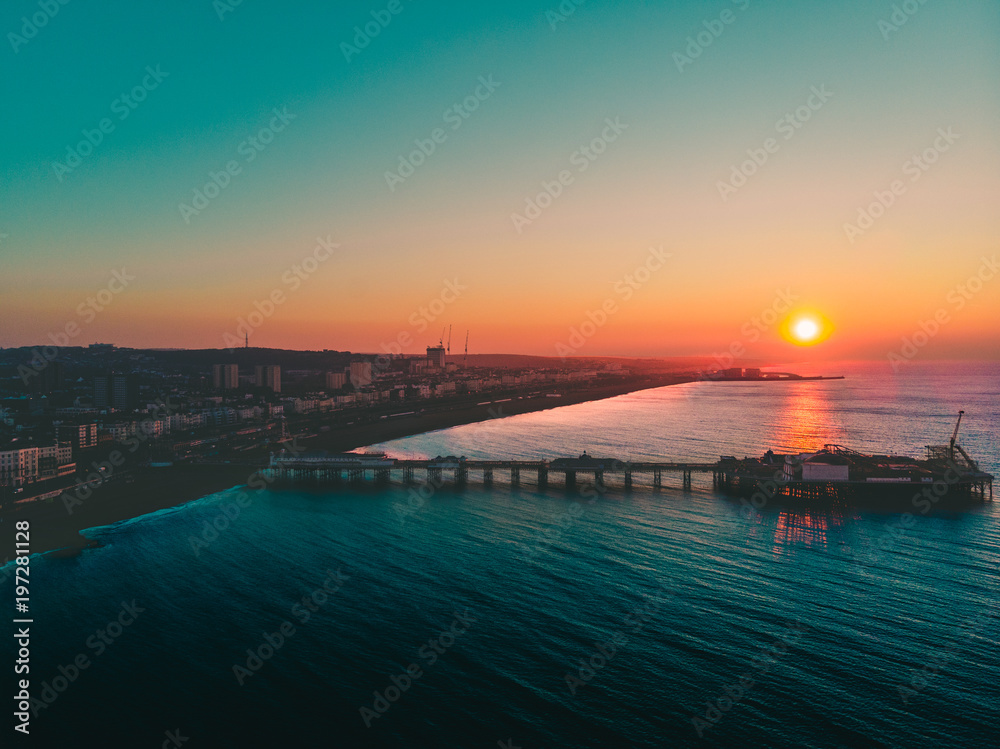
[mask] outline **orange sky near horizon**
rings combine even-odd
[[[920,357],[1000,359],[1000,272],[996,267],[1000,181],[999,15],[995,1],[923,6],[905,28],[887,38],[879,29],[880,11],[855,0],[825,7],[819,24],[813,4],[750,5],[726,34],[690,67],[678,71],[669,52],[704,21],[700,4],[650,3],[631,9],[592,6],[554,34],[538,10],[518,3],[464,10],[487,19],[476,33],[434,26],[435,46],[417,24],[347,66],[320,67],[299,26],[281,58],[263,59],[236,33],[217,52],[233,69],[207,70],[176,50],[182,40],[202,49],[184,10],[157,11],[172,32],[156,42],[176,71],[71,174],[53,176],[52,165],[102,114],[122,82],[113,62],[132,63],[125,47],[103,62],[73,51],[85,37],[49,28],[45,44],[64,69],[77,65],[88,86],[54,79],[19,55],[10,96],[46,89],[51,95],[0,135],[8,150],[0,192],[0,347],[45,344],[72,322],[80,327],[71,343],[102,341],[133,347],[221,347],[272,293],[283,299],[253,327],[253,346],[376,352],[408,335],[404,353],[419,353],[452,324],[452,350],[462,347],[468,329],[472,352],[642,356],[711,355],[742,346],[748,358],[879,359],[924,336]],[[238,147],[284,101],[296,118],[193,218],[177,212]],[[500,85],[402,184],[387,185],[386,175],[441,123],[444,107],[467,96],[491,70]],[[812,347],[799,347],[780,336],[780,322],[801,308],[828,318],[832,334]],[[135,278],[97,314],[85,307],[122,267]],[[266,29],[282,13],[261,7],[242,16]],[[105,12],[99,22],[128,28],[136,20]],[[327,259],[316,259],[319,239],[338,244]],[[344,7],[329,6],[330,23],[347,23]],[[760,327],[753,322],[777,304],[780,314]],[[555,199],[541,196],[568,173]],[[579,156],[596,142],[604,143],[593,159]]]

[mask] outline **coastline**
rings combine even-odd
[[[479,403],[455,407],[451,406],[439,411],[430,411],[338,428],[304,439],[300,438],[297,443],[307,449],[342,452],[416,435],[489,420],[601,400],[644,390],[691,382],[694,378],[677,376],[661,376],[601,387],[565,391],[557,398],[542,396],[503,397]]]
[[[105,526],[183,504],[232,487],[244,484],[254,469],[241,465],[180,465],[167,468],[139,468],[128,474],[132,480],[123,479],[96,490],[90,498],[68,511],[61,498],[22,503],[4,511],[0,525],[3,535],[0,545],[0,565],[15,559],[14,523],[27,519],[30,523],[30,553],[49,553],[61,556],[74,556],[84,549],[100,546],[99,542],[84,536],[84,529]]]
[[[104,526],[184,504],[232,487],[245,485],[253,474],[268,458],[264,451],[244,452],[239,462],[204,464],[181,464],[160,468],[138,467],[116,481],[97,489],[90,498],[68,511],[61,498],[16,504],[0,512],[0,567],[15,558],[14,523],[25,519],[31,522],[31,553],[72,556],[101,544],[83,533],[86,529]],[[691,377],[664,376],[603,387],[564,392],[559,398],[540,397],[505,398],[483,403],[346,426],[298,440],[299,445],[308,449],[341,452],[415,435],[498,418],[558,408],[691,381]]]

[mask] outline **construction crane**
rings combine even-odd
[[[465,342],[465,347],[463,361],[463,367],[465,367],[467,362],[468,350],[469,331],[467,329],[467,334]]]
[[[957,437],[964,410],[960,410],[957,422],[950,441],[950,457],[953,463],[955,462],[955,450],[957,449],[968,465],[974,470],[978,470],[978,465],[964,450],[957,442]]]
[[[447,352],[450,356],[450,347],[451,339],[452,327],[453,326],[449,325],[448,330],[448,335]]]
[[[954,460],[954,455],[957,437],[964,410],[960,410],[959,413],[957,422],[950,441],[950,451],[949,451],[951,459]]]

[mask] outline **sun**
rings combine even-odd
[[[802,318],[795,323],[793,329],[795,337],[802,342],[810,342],[816,338],[820,331],[819,325],[813,320],[809,318]]]
[[[813,309],[800,309],[789,314],[780,325],[780,335],[787,341],[798,346],[812,346],[820,343],[829,338],[833,331],[833,325],[825,316]]]

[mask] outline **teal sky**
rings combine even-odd
[[[439,321],[472,328],[482,350],[548,353],[655,244],[670,248],[675,264],[652,280],[583,353],[683,354],[725,347],[752,313],[770,304],[778,287],[794,286],[806,302],[825,311],[844,334],[837,355],[879,356],[942,303],[951,287],[977,271],[980,256],[997,250],[1000,3],[928,1],[886,39],[878,21],[890,19],[894,2],[731,2],[585,2],[553,30],[546,15],[558,2],[401,2],[402,11],[349,63],[340,47],[389,3],[266,3],[246,0],[220,19],[211,0],[173,4],[68,2],[26,43],[11,42],[38,4],[16,0],[0,11],[2,92],[8,115],[0,119],[1,346],[34,344],[73,319],[78,303],[104,286],[112,269],[126,267],[137,279],[80,337],[137,346],[221,346],[221,335],[281,282],[283,271],[309,254],[318,236],[333,236],[341,253],[319,269],[255,335],[257,345],[370,350],[412,328],[410,314],[441,292],[443,279],[459,277],[470,289]],[[856,245],[845,240],[843,225],[902,173],[903,164],[950,125],[962,137]],[[570,155],[617,117],[629,128],[522,234],[513,230],[511,215],[570,163]],[[813,86],[825,86],[834,94],[728,202],[720,199],[717,183],[775,132],[776,120],[805,103]],[[971,356],[998,343],[999,280],[982,292],[934,345],[939,355]],[[395,192],[384,175],[443,123],[444,111],[474,92],[482,75],[501,85]],[[178,208],[233,158],[243,171],[187,224]],[[672,57],[727,8],[735,20],[681,73]],[[106,116],[115,128],[60,182],[53,166]],[[275,107],[296,117],[248,164],[239,145],[271,121]],[[143,80],[148,65],[169,75],[122,121],[112,103]],[[431,342],[416,336],[412,350]]]

